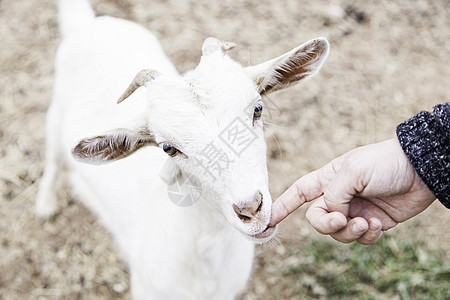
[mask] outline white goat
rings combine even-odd
[[[243,290],[250,274],[254,252],[254,242],[261,243],[273,237],[276,229],[268,226],[272,202],[269,190],[261,115],[261,96],[294,84],[311,76],[319,70],[329,52],[328,42],[323,38],[312,40],[277,58],[255,66],[243,67],[224,53],[234,46],[211,37],[205,40],[199,65],[191,71],[179,76],[152,34],[135,23],[110,17],[95,17],[87,0],[62,0],[60,4],[60,26],[64,39],[57,53],[54,98],[47,115],[47,163],[36,204],[37,213],[45,218],[57,212],[55,182],[61,169],[67,169],[72,190],[82,202],[99,216],[101,222],[111,232],[130,267],[133,299],[232,299]],[[174,205],[167,192],[172,188],[180,189],[180,196],[199,201],[187,208]],[[120,99],[120,105],[115,102],[135,74],[144,68],[153,69],[141,72]],[[189,195],[194,189],[198,194]]]

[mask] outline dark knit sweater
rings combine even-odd
[[[430,190],[442,203],[445,207],[450,208],[450,103],[445,103],[435,106],[433,112],[422,112],[397,126],[397,137],[404,151],[408,157],[416,171]]]

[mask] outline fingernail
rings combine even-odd
[[[366,230],[365,228],[361,228],[358,224],[354,224],[352,227],[352,232],[356,234],[361,234],[365,232]]]

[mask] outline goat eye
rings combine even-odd
[[[263,107],[262,107],[261,103],[257,103],[254,109],[254,113],[253,118],[254,121],[260,119],[262,114]]]
[[[163,146],[163,150],[170,156],[173,157],[179,154],[179,150],[172,146],[168,144],[164,144]]]

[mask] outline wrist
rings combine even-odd
[[[413,165],[410,159],[404,150],[400,142],[397,138],[394,138],[391,140],[398,152],[399,159],[398,162],[406,170],[403,174],[411,174],[406,177],[410,177],[410,192],[416,195],[415,199],[423,199],[423,202],[430,203],[436,199],[436,197],[423,180]]]
[[[406,156],[420,178],[429,189],[446,207],[450,208],[450,198],[449,191],[450,185],[449,180],[450,164],[448,151],[448,129],[438,117],[428,112],[422,112],[397,126],[397,134],[398,140]]]

